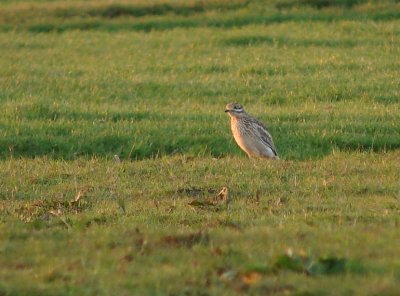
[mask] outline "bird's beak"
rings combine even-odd
[[[229,112],[231,110],[226,109],[225,112]]]

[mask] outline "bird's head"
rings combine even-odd
[[[238,103],[228,103],[225,108],[225,112],[229,114],[229,116],[233,117],[237,117],[244,113],[244,110],[242,105]]]

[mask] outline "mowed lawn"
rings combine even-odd
[[[400,287],[400,3],[396,1],[319,1],[233,1],[217,0],[195,1],[138,1],[1,1],[0,6],[0,218],[0,295],[395,295],[399,295]],[[239,101],[248,112],[265,122],[273,136],[280,156],[280,161],[251,160],[238,148],[231,136],[228,117],[224,112],[225,103]],[[224,186],[228,189],[227,201],[215,198]]]

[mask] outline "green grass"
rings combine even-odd
[[[152,295],[274,295],[396,295],[400,288],[399,234],[400,212],[400,95],[399,91],[400,9],[398,1],[222,1],[117,1],[1,1],[0,7],[0,98],[2,109],[0,123],[0,295],[102,295],[119,294]],[[224,107],[229,101],[239,101],[251,113],[265,122],[274,138],[281,160],[273,162],[249,160],[233,141]],[[229,188],[229,204],[207,202],[225,186]],[[78,201],[74,201],[79,191],[84,193]],[[119,154],[120,163],[113,160]]]

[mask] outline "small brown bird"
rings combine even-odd
[[[249,157],[258,157],[275,159],[279,158],[277,154],[276,149],[271,136],[266,127],[259,121],[246,113],[241,105],[237,103],[230,103],[226,105],[225,112],[228,113],[231,118],[231,129],[234,137],[239,147],[247,153]]]

